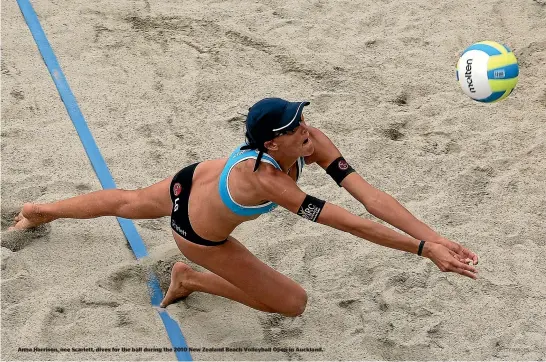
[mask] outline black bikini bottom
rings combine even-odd
[[[220,241],[210,241],[202,238],[196,234],[192,227],[189,219],[188,204],[191,188],[193,176],[195,169],[199,163],[195,163],[182,169],[174,176],[170,186],[170,195],[173,205],[173,209],[171,215],[171,226],[174,231],[188,241],[201,245],[208,246],[217,246],[225,243],[227,239]]]

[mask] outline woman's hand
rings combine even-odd
[[[446,238],[440,237],[441,238],[431,240],[427,240],[444,246],[455,253],[459,258],[460,261],[467,264],[471,261],[473,265],[478,265],[478,256],[474,253],[457,243],[450,240]]]
[[[478,277],[476,275],[477,271],[474,266],[466,264],[466,260],[454,251],[443,245],[431,242],[426,242],[423,251],[423,255],[433,261],[436,266],[443,272],[453,272],[475,279]],[[455,244],[462,248],[459,244],[453,243]]]

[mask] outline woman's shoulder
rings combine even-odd
[[[268,164],[261,164],[259,170],[253,173],[254,174],[253,178],[257,188],[262,189],[282,188],[287,183],[292,184],[296,184],[296,181],[291,177],[282,171]]]

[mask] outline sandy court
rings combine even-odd
[[[267,95],[311,102],[304,117],[331,137],[354,168],[371,184],[388,193],[442,235],[463,244],[480,255],[479,280],[441,273],[430,260],[382,247],[298,217],[280,208],[240,227],[233,235],[265,262],[300,283],[310,295],[305,314],[294,319],[259,312],[219,297],[197,293],[167,309],[180,325],[190,348],[278,348],[270,352],[193,352],[194,360],[546,360],[546,175],[546,3],[542,0],[499,0],[435,2],[427,1],[222,1],[31,1],[80,107],[118,187],[128,189],[142,188],[170,176],[189,163],[227,156],[243,139],[244,115],[250,105]],[[1,186],[2,216],[1,339],[2,360],[173,360],[175,354],[159,352],[19,353],[19,347],[170,347],[168,337],[146,291],[146,270],[151,266],[166,285],[171,263],[184,259],[173,242],[167,218],[134,222],[152,257],[137,263],[115,219],[60,220],[33,232],[6,232],[14,211],[25,202],[48,202],[100,189],[100,185],[15,0],[2,2],[2,61]],[[511,46],[519,60],[520,82],[511,97],[497,104],[485,105],[471,101],[461,91],[454,77],[459,51],[480,40],[495,40]],[[331,180],[317,165],[307,166],[299,184],[304,191],[344,207],[361,217],[372,218],[364,207]],[[322,353],[295,351],[296,347],[322,347]]]

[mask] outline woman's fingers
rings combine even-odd
[[[455,242],[448,240],[448,243],[444,245],[464,259],[468,258],[471,259],[474,265],[478,264],[478,256],[474,253],[470,251],[470,250]]]
[[[430,258],[442,272],[454,272],[473,279],[477,279],[477,274],[478,272],[474,265],[468,265],[475,260],[464,253],[462,248],[456,252],[446,247],[439,245],[435,246],[437,247],[431,248],[432,252]]]
[[[459,263],[460,268],[473,272],[473,273],[477,273],[478,272],[476,268],[474,266],[463,263]]]
[[[477,275],[467,270],[457,268],[457,269],[453,271],[455,272],[462,275],[469,277],[473,279],[477,279]]]
[[[471,259],[474,265],[477,265],[478,263],[478,256],[474,253],[463,247],[462,248],[462,254],[466,257]]]
[[[455,259],[452,263],[452,267],[450,271],[458,273],[472,278],[472,279],[476,279],[478,271],[477,270],[474,266],[466,264],[460,261],[456,260]]]
[[[462,256],[452,251],[450,251],[450,254],[457,260],[463,263],[468,265],[470,263],[474,264],[472,259],[467,256]]]

